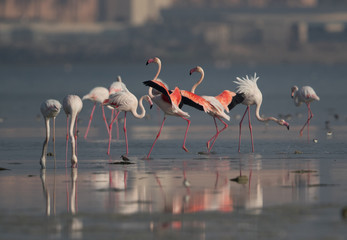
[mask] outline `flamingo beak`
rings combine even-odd
[[[152,58],[150,59],[148,59],[146,63],[147,66],[148,64],[154,62],[154,59]]]
[[[194,68],[190,70],[190,75],[192,75],[192,73],[196,71],[196,68]]]
[[[294,91],[292,91],[291,96],[292,99],[294,96]]]
[[[108,105],[108,104],[110,100],[108,99],[107,99],[103,101],[102,105]]]
[[[285,125],[287,128],[288,131],[290,128],[289,123],[285,123]]]

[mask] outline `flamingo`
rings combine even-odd
[[[110,95],[109,99],[106,99],[103,104],[109,106],[110,106],[118,110],[118,112],[116,116],[112,121],[110,125],[109,142],[108,151],[107,153],[109,156],[110,152],[110,147],[112,134],[111,133],[113,124],[116,119],[121,111],[125,112],[124,113],[124,126],[123,128],[125,137],[126,145],[126,157],[128,154],[128,142],[127,137],[126,120],[126,116],[127,112],[131,112],[135,118],[141,119],[145,116],[146,112],[144,107],[143,104],[143,99],[144,99],[149,102],[150,106],[152,106],[152,102],[150,97],[147,95],[142,96],[139,101],[137,99],[135,95],[134,95],[129,91],[120,91]],[[137,111],[138,106],[139,106],[141,110],[141,114],[138,114]],[[122,157],[124,158],[124,154]]]
[[[294,104],[299,107],[302,103],[306,103],[308,110],[308,118],[306,122],[303,126],[300,131],[300,136],[304,135],[303,134],[303,130],[307,124],[307,130],[308,132],[307,137],[309,141],[309,128],[310,120],[312,119],[313,115],[313,114],[310,107],[310,103],[313,101],[319,101],[320,99],[312,87],[308,86],[304,86],[299,90],[298,86],[293,86],[291,89],[291,96],[294,100]]]
[[[40,164],[42,169],[46,169],[46,162],[47,148],[50,136],[50,120],[52,117],[53,121],[53,139],[52,137],[53,145],[53,152],[54,158],[55,160],[55,119],[56,117],[59,113],[61,109],[61,105],[59,101],[53,99],[49,99],[49,100],[44,101],[41,105],[40,109],[45,121],[46,131],[46,138],[43,144],[42,154],[40,160]],[[56,167],[56,163],[54,160],[54,166]]]
[[[230,116],[229,116],[223,111],[229,112],[229,105],[234,101],[235,101],[234,97],[237,94],[233,92],[228,90],[224,90],[222,93],[217,96],[200,96],[209,102],[213,107],[214,105],[213,111],[208,112],[209,115],[213,117],[216,129],[216,134],[212,136],[212,138],[206,143],[208,151],[209,154],[217,138],[221,132],[225,130],[228,126],[222,119],[223,118],[228,121],[230,121]],[[195,89],[196,89],[198,85],[200,85],[204,78],[204,71],[200,66],[196,66],[196,67],[191,69],[190,71],[190,75],[195,72],[197,72],[201,74],[201,76],[199,80],[193,86],[191,90],[192,93],[195,93]],[[218,124],[217,126],[216,117],[224,126],[220,131],[218,128]],[[212,144],[210,146],[210,142],[213,140]]]
[[[109,91],[107,88],[103,87],[96,87],[92,89],[87,95],[83,96],[82,100],[86,100],[86,99],[90,100],[95,103],[94,104],[90,117],[88,125],[84,138],[87,139],[87,136],[89,131],[93,116],[96,106],[97,103],[103,103],[104,100],[108,99],[109,95]],[[107,132],[109,132],[109,129],[107,121],[105,115],[104,107],[105,106],[101,105],[103,117],[104,120],[106,125]]]
[[[143,82],[146,86],[149,86],[149,95],[152,100],[164,113],[164,117],[161,126],[157,135],[147,156],[148,160],[156,142],[160,136],[165,121],[167,117],[167,115],[179,117],[187,121],[187,127],[185,133],[182,149],[188,152],[188,150],[185,145],[187,135],[190,124],[190,120],[186,119],[191,116],[186,112],[182,111],[179,107],[182,99],[179,88],[176,87],[171,94],[166,87],[162,82],[156,80],[147,81]],[[153,95],[152,88],[154,88],[158,91],[162,92],[161,94]]]
[[[274,121],[275,122],[282,126],[286,126],[289,131],[289,123],[282,119],[278,119],[273,117],[269,117],[265,118],[261,117],[259,113],[262,102],[262,94],[257,85],[257,81],[260,77],[257,77],[255,72],[254,77],[249,78],[246,74],[246,78],[242,78],[237,77],[237,81],[233,81],[238,85],[236,90],[237,95],[242,96],[243,99],[241,103],[247,106],[244,114],[239,124],[239,141],[238,152],[240,152],[241,136],[241,130],[243,119],[248,111],[248,117],[250,133],[252,146],[252,152],[254,152],[253,136],[250,115],[250,105],[256,105],[255,115],[257,119],[262,122]],[[235,105],[233,105],[229,107],[230,111]]]
[[[126,86],[122,81],[121,77],[119,76],[117,76],[117,80],[110,85],[109,90],[109,95],[111,95],[115,93],[120,91],[124,91],[129,92],[129,91]],[[119,138],[119,133],[118,120],[118,116],[115,121],[116,123],[117,141]],[[111,118],[111,122],[112,122],[114,114],[117,115],[117,113],[113,107],[107,106],[112,109]]]
[[[78,159],[77,158],[76,152],[77,140],[77,118],[83,107],[83,105],[82,101],[79,96],[75,95],[67,95],[63,100],[63,108],[67,116],[67,125],[66,146],[66,161],[67,159],[67,153],[68,147],[67,149],[68,139],[69,135],[70,135],[72,151],[71,154],[71,166],[72,168],[76,167]],[[71,117],[70,127],[70,131],[69,128],[69,117]],[[75,136],[73,131],[74,129],[76,123],[76,127]]]
[[[186,118],[190,117],[188,113],[183,111],[180,109],[184,104],[189,105],[203,111],[208,112],[214,107],[201,97],[193,93],[184,90],[180,90],[177,86],[174,91],[168,90],[167,85],[160,80],[158,82],[158,78],[161,68],[161,62],[159,58],[155,57],[147,60],[146,65],[150,63],[158,63],[158,70],[153,80],[142,82],[147,86],[149,86],[149,95],[152,99],[164,113],[164,118],[160,129],[157,136],[147,157],[148,159],[155,144],[160,135],[163,126],[167,115],[170,115],[180,117],[187,121],[187,126],[186,130],[183,144],[182,148],[187,152],[189,152],[185,145],[187,135],[190,124],[190,120]],[[152,92],[152,88],[158,91],[156,92],[161,94],[154,95]]]

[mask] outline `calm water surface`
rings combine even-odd
[[[83,139],[92,104],[84,101],[84,108],[80,115],[78,147],[79,164],[77,169],[65,168],[65,117],[62,111],[57,119],[56,161],[58,169],[54,169],[53,157],[48,157],[46,170],[40,171],[39,159],[44,138],[44,124],[39,111],[40,102],[49,98],[62,99],[66,94],[73,93],[83,96],[92,88],[99,85],[107,87],[120,74],[130,90],[139,97],[148,91],[141,82],[152,78],[157,68],[138,64],[133,66],[64,65],[30,66],[1,66],[0,113],[0,168],[9,169],[0,171],[0,239],[90,239],[94,238],[145,239],[344,239],[347,234],[347,221],[341,216],[342,209],[347,206],[346,111],[343,104],[347,102],[345,77],[347,70],[342,66],[233,66],[227,69],[205,68],[206,80],[196,91],[202,94],[215,95],[225,89],[235,89],[234,78],[257,72],[260,77],[258,84],[263,93],[262,113],[267,116],[290,115],[291,131],[270,123],[265,125],[252,118],[256,153],[251,153],[247,123],[244,127],[241,153],[237,153],[239,116],[243,114],[244,106],[239,106],[231,112],[230,126],[218,139],[211,155],[204,154],[206,142],[215,131],[212,119],[192,109],[185,108],[191,115],[192,122],[187,141],[188,153],[184,152],[181,148],[186,123],[178,118],[169,118],[149,161],[144,159],[154,139],[163,115],[153,107],[145,119],[128,118],[129,150],[130,164],[120,165],[120,157],[125,151],[124,137],[121,129],[119,139],[112,142],[111,156],[107,156],[107,134],[101,116],[101,110],[97,108],[88,140]],[[290,96],[290,88],[293,84],[313,86],[322,100],[312,104],[312,110],[315,115],[312,120],[310,139],[299,136],[298,131],[305,121],[306,107],[295,107]],[[172,86],[178,85],[188,89],[199,76],[189,76],[189,69],[194,66],[163,66],[162,78]],[[328,130],[332,132],[332,136],[327,135]],[[52,151],[51,141],[48,151]]]

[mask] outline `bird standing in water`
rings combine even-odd
[[[264,118],[260,116],[260,109],[262,102],[262,94],[257,85],[257,81],[260,77],[257,77],[255,72],[254,77],[250,77],[246,76],[246,78],[241,78],[237,77],[237,81],[233,81],[238,85],[236,93],[243,97],[241,103],[247,106],[244,114],[239,124],[239,145],[238,150],[240,153],[241,137],[241,131],[242,123],[246,113],[248,113],[248,117],[250,133],[252,146],[252,152],[254,152],[253,136],[252,129],[250,114],[250,105],[256,105],[255,115],[258,121],[264,122],[273,121],[282,126],[285,126],[289,131],[289,123],[282,119],[278,119],[273,117]],[[229,110],[233,108],[232,105]]]
[[[124,126],[123,128],[125,137],[126,147],[126,151],[125,158],[128,154],[128,144],[126,124],[126,118],[127,112],[131,112],[135,118],[136,118],[140,119],[144,117],[146,113],[145,109],[143,105],[143,99],[144,99],[149,102],[149,103],[152,107],[152,102],[150,97],[147,95],[142,96],[139,101],[137,99],[135,95],[134,95],[129,91],[120,91],[110,95],[110,98],[105,100],[103,104],[114,108],[118,111],[116,116],[112,121],[110,125],[109,143],[108,148],[107,154],[109,155],[110,153],[110,147],[112,135],[111,133],[112,129],[112,126],[115,120],[118,116],[121,111],[125,112],[124,113]],[[140,115],[137,113],[137,109],[139,105],[141,111]],[[124,154],[123,157],[124,159]]]
[[[47,148],[50,136],[50,120],[52,117],[53,121],[53,139],[52,137],[53,145],[54,165],[54,167],[56,167],[55,154],[55,119],[56,117],[59,113],[61,109],[61,105],[59,101],[53,99],[49,99],[42,103],[40,109],[43,116],[45,120],[46,132],[46,138],[43,144],[42,154],[40,160],[40,164],[42,169],[46,169],[46,162]]]
[[[97,102],[102,104],[104,100],[108,99],[109,95],[109,91],[107,88],[103,87],[96,87],[92,89],[87,95],[83,96],[82,100],[86,100],[86,99],[90,100],[95,103],[94,104],[90,117],[87,129],[85,133],[84,138],[87,139],[88,134],[93,117]],[[101,105],[103,117],[103,119],[106,125],[107,132],[109,133],[109,129],[107,121],[105,115],[104,107],[105,106]]]
[[[167,115],[175,116],[180,117],[187,121],[187,126],[184,139],[182,148],[187,152],[189,152],[185,145],[186,140],[188,131],[190,126],[190,121],[186,118],[190,117],[188,113],[181,110],[182,105],[186,104],[206,112],[210,111],[212,107],[206,100],[199,96],[187,91],[181,90],[177,87],[172,91],[168,89],[166,84],[162,81],[157,79],[161,69],[161,62],[159,58],[155,57],[150,59],[146,63],[147,66],[150,63],[158,63],[158,70],[153,80],[142,82],[147,86],[149,86],[149,95],[152,99],[164,113],[164,118],[156,138],[147,156],[147,160],[149,158],[155,144],[161,133]],[[156,90],[156,94],[152,94],[152,88]]]
[[[229,112],[229,105],[234,101],[236,100],[232,98],[237,94],[233,92],[228,90],[224,90],[222,93],[217,96],[200,96],[209,102],[214,107],[208,114],[213,117],[216,129],[216,134],[214,134],[210,140],[206,143],[207,147],[208,153],[210,152],[216,140],[220,133],[224,131],[228,126],[222,119],[223,118],[227,120],[228,121],[230,121],[230,116],[225,113],[224,111]],[[195,93],[195,90],[198,85],[200,85],[204,78],[204,70],[199,66],[195,67],[190,70],[190,75],[195,72],[197,72],[201,74],[201,76],[199,80],[193,86],[191,90],[192,93]],[[220,131],[218,128],[218,124],[217,126],[216,117],[224,126]],[[209,143],[213,140],[212,144]]]
[[[180,90],[176,87],[174,91],[171,94],[163,83],[159,81],[156,80],[146,81],[143,83],[151,88],[149,90],[149,95],[153,102],[155,102],[160,109],[164,112],[164,117],[161,126],[157,135],[147,156],[148,160],[157,140],[160,136],[165,121],[168,115],[180,117],[187,121],[187,127],[185,133],[183,144],[182,148],[187,152],[189,152],[185,145],[187,135],[190,124],[190,120],[186,119],[191,116],[186,112],[182,111],[179,107],[180,103],[181,103],[182,97],[180,93]],[[152,95],[152,88],[156,89],[158,91],[162,93],[160,94]]]
[[[67,159],[68,141],[69,135],[70,137],[72,150],[71,155],[71,166],[72,168],[76,167],[78,161],[77,156],[77,118],[83,107],[83,105],[82,101],[80,97],[76,95],[67,95],[63,100],[63,108],[67,116],[67,125],[66,146],[66,166],[67,164]],[[70,129],[69,128],[69,119],[71,116]],[[74,134],[74,128],[76,124],[76,130]]]
[[[293,86],[291,89],[291,97],[293,98],[295,106],[299,106],[303,103],[306,103],[308,110],[308,117],[306,122],[300,131],[300,136],[304,135],[303,134],[303,130],[307,124],[307,132],[308,130],[307,138],[309,141],[309,128],[310,120],[312,119],[313,115],[313,114],[310,107],[310,103],[313,101],[319,101],[320,99],[312,87],[308,86],[303,86],[300,90],[297,86]]]
[[[129,91],[126,86],[122,81],[121,77],[119,76],[117,76],[117,80],[110,85],[109,90],[109,95],[111,95],[117,92],[123,91],[128,92],[130,92]],[[116,117],[115,121],[116,125],[116,136],[118,141],[119,139],[119,130],[118,119],[117,110],[115,110],[115,108],[108,106],[108,108],[112,109],[111,118],[111,122],[113,121],[114,117]],[[109,133],[110,135],[110,132]]]

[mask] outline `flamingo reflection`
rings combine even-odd
[[[67,238],[81,239],[82,235],[83,223],[79,217],[75,216],[78,210],[77,203],[77,168],[73,168],[71,171],[71,181],[67,180],[67,170],[65,176],[66,186],[66,190],[67,202],[66,207],[68,212],[71,213],[71,217],[69,217],[61,222],[57,221],[54,227],[57,233],[62,234],[68,233],[69,237]],[[45,213],[47,216],[51,216],[51,214],[56,215],[56,173],[54,170],[53,182],[54,180],[53,187],[53,205],[52,207],[51,196],[47,179],[46,169],[42,169],[40,173],[40,177],[42,186],[43,193],[45,200]],[[68,185],[70,181],[71,183],[71,191]],[[70,194],[70,190],[71,192],[71,197]]]
[[[42,169],[40,175],[41,182],[42,184],[43,194],[45,198],[46,206],[46,215],[49,216],[51,215],[51,199],[49,189],[46,182],[46,169]],[[55,199],[56,193],[56,188],[55,171],[54,174],[54,179],[53,198],[53,215],[55,215],[56,211],[56,206],[55,202],[56,198]]]

